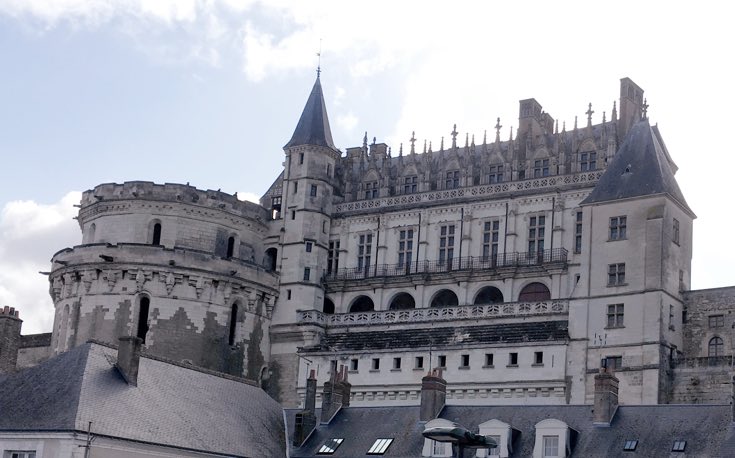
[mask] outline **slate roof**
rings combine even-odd
[[[632,126],[626,137],[595,187],[588,197],[583,201],[582,205],[605,202],[629,198],[666,194],[679,203],[684,209],[693,214],[687,204],[674,176],[675,165],[671,161],[667,151],[660,138],[657,127],[651,128],[648,119],[643,119]]]
[[[509,424],[521,433],[514,440],[512,457],[531,457],[535,440],[535,424],[544,419],[553,418],[563,421],[572,429],[572,457],[668,457],[672,456],[727,457],[735,456],[735,436],[729,405],[679,405],[619,406],[610,427],[594,427],[592,406],[586,405],[525,406],[446,406],[438,416],[460,424],[477,433],[479,424],[492,419],[497,419]],[[424,424],[418,422],[419,406],[401,406],[397,407],[350,407],[341,409],[328,425],[319,425],[302,447],[292,449],[291,457],[302,458],[315,456],[320,446],[329,438],[346,438],[332,457],[363,457],[377,438],[394,438],[384,457],[421,457]],[[673,440],[686,440],[685,454],[672,453]],[[625,440],[638,440],[638,446],[634,452],[623,452]],[[293,417],[296,409],[287,413]]]
[[[303,352],[373,350],[411,348],[465,344],[515,343],[564,340],[568,338],[568,321],[544,321],[542,322],[527,322],[490,325],[461,326],[433,328],[369,331],[354,331],[328,334],[323,337],[318,346],[301,348]]]
[[[281,407],[260,389],[245,382],[146,357],[141,357],[137,387],[128,385],[115,367],[116,349],[94,343],[86,343],[39,365],[14,374],[0,377],[0,431],[86,431],[88,422],[92,421],[92,433],[100,435],[228,456],[248,457],[285,456],[284,426]]]
[[[328,147],[336,150],[333,142],[321,85],[318,76],[314,85],[295,130],[291,139],[285,146],[285,148],[302,145],[312,145]]]

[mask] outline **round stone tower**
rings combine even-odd
[[[50,277],[50,293],[56,307],[52,343],[54,352],[59,353],[91,339],[116,343],[119,336],[141,336],[149,353],[256,380],[262,379],[269,351],[268,328],[278,289],[277,275],[272,272],[273,261],[265,259],[262,242],[267,230],[268,212],[256,204],[240,201],[234,195],[177,184],[158,185],[148,182],[127,182],[123,184],[103,184],[83,194],[78,219],[83,235],[82,244],[59,252],[53,256]]]

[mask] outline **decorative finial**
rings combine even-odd
[[[376,143],[376,138],[374,135],[372,145],[375,145]]]
[[[577,130],[577,118],[579,117],[575,116],[574,129],[575,130]]]
[[[563,133],[566,132],[566,123],[567,122],[563,121],[563,125],[562,130]]]
[[[432,151],[432,143],[433,142],[429,141],[429,147],[428,152],[431,153]]]
[[[602,124],[606,123],[606,113],[607,112],[603,111],[602,123],[604,123]]]
[[[427,141],[425,138],[424,142],[423,153],[426,153],[427,151]]]
[[[466,148],[468,148],[469,144],[469,133],[466,133],[465,149]]]
[[[443,151],[444,149],[444,138],[442,135],[441,140],[440,147],[440,151]],[[430,143],[430,148],[431,146],[431,141]],[[456,146],[456,145],[457,144],[453,145]],[[431,151],[431,148],[430,149]]]
[[[555,122],[555,134],[558,134],[559,133],[558,124],[558,118]]]
[[[584,114],[587,114],[588,119],[588,123],[587,125],[588,127],[591,126],[591,121],[592,115],[594,112],[592,109],[592,105],[590,101],[587,112]]]
[[[399,148],[399,156],[402,156],[403,154],[403,148],[402,143],[400,143]]]
[[[456,129],[456,122],[453,127],[453,129],[451,133],[452,137],[452,148],[455,149],[456,149],[456,138],[458,133]],[[443,143],[442,141],[442,146],[441,150],[443,150]]]
[[[613,104],[613,106],[611,118],[612,121],[616,121],[617,119],[617,114],[616,101],[614,101]]]
[[[474,147],[475,145],[475,136],[473,133],[472,137],[471,146]]]
[[[367,132],[365,132],[363,140],[363,147],[366,148],[367,146]]]
[[[319,50],[317,53],[318,60],[317,73],[317,80],[318,78],[319,80],[321,71],[320,66],[322,42],[322,39],[320,38]]]
[[[415,154],[415,147],[414,147],[416,140],[415,135],[415,131],[413,131],[410,139],[411,147],[410,152],[411,154]]]
[[[642,106],[643,112],[642,111],[643,117],[643,119],[647,119],[647,110],[649,106],[647,103],[647,99],[644,99],[644,102]]]
[[[499,142],[500,140],[500,135],[499,137],[500,130],[503,126],[500,123],[500,118],[498,117],[496,121],[495,130],[496,128],[496,142]]]
[[[510,133],[509,140],[512,141],[513,139],[513,126],[511,126],[510,129]]]
[[[487,142],[487,130],[484,130],[483,140],[483,144],[486,144]]]

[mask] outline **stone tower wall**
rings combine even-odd
[[[20,343],[20,331],[22,322],[19,318],[19,313],[12,307],[5,306],[0,309],[0,374],[9,373],[16,370],[17,355]]]

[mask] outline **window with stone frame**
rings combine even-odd
[[[454,243],[455,225],[440,225],[439,252],[439,263],[442,264],[446,263],[451,265],[453,259],[454,247]]]
[[[316,197],[317,195],[318,189],[317,185],[313,184],[310,187],[310,196],[312,197]]]
[[[413,248],[413,243],[414,229],[405,229],[399,231],[398,256],[398,267],[405,267],[407,272],[410,270]]]
[[[605,367],[606,367],[608,371],[612,371],[623,368],[622,367],[622,356],[608,356],[604,358],[605,363]]]
[[[534,178],[544,177],[549,176],[549,159],[543,159],[539,160],[534,160]]]
[[[627,238],[627,217],[625,216],[610,217],[609,230],[609,241],[618,240],[623,240]]]
[[[339,259],[340,240],[330,240],[328,246],[327,269],[328,274],[332,273],[336,273],[338,271]]]
[[[379,193],[378,186],[378,182],[376,181],[372,181],[370,182],[366,182],[364,185],[364,191],[365,199],[372,199],[377,198]]]
[[[722,338],[716,336],[711,338],[708,344],[708,357],[715,357],[724,356],[724,342]]]
[[[36,451],[20,451],[6,450],[4,453],[3,458],[36,458]]]
[[[581,152],[579,157],[580,169],[581,172],[597,170],[596,152],[587,151],[589,152]]]
[[[625,263],[617,263],[615,264],[609,264],[608,269],[608,279],[607,286],[617,286],[625,284]]]
[[[502,183],[503,181],[503,165],[494,165],[489,167],[488,182],[489,184]]]
[[[581,253],[582,247],[583,218],[583,214],[582,211],[576,211],[575,216],[574,253]]]
[[[528,252],[529,256],[537,253],[542,255],[544,250],[545,228],[545,216],[540,215],[530,217],[528,231]]]
[[[710,328],[720,328],[724,327],[724,315],[719,314],[721,315],[712,315],[708,317],[708,323]]]
[[[403,188],[403,194],[412,194],[417,192],[417,176],[410,176],[404,177]]]
[[[492,220],[490,221],[485,221],[483,225],[483,244],[482,253],[483,261],[491,261],[492,266],[496,266],[499,252],[499,220]]]
[[[311,269],[309,267],[305,267],[304,270],[303,277],[303,281],[310,281],[310,273]]]
[[[459,188],[459,171],[455,170],[446,172],[445,177],[445,189],[455,189]]]
[[[555,458],[559,458],[559,436],[543,436],[542,451],[542,457]]]
[[[371,232],[367,234],[360,234],[358,238],[358,248],[357,265],[358,269],[367,271],[371,263],[372,242],[373,236]]]
[[[607,328],[619,328],[624,327],[624,304],[608,304],[607,307]]]
[[[672,242],[678,245],[680,242],[679,243],[680,235],[680,227],[679,222],[675,217],[673,220],[672,237]]]

